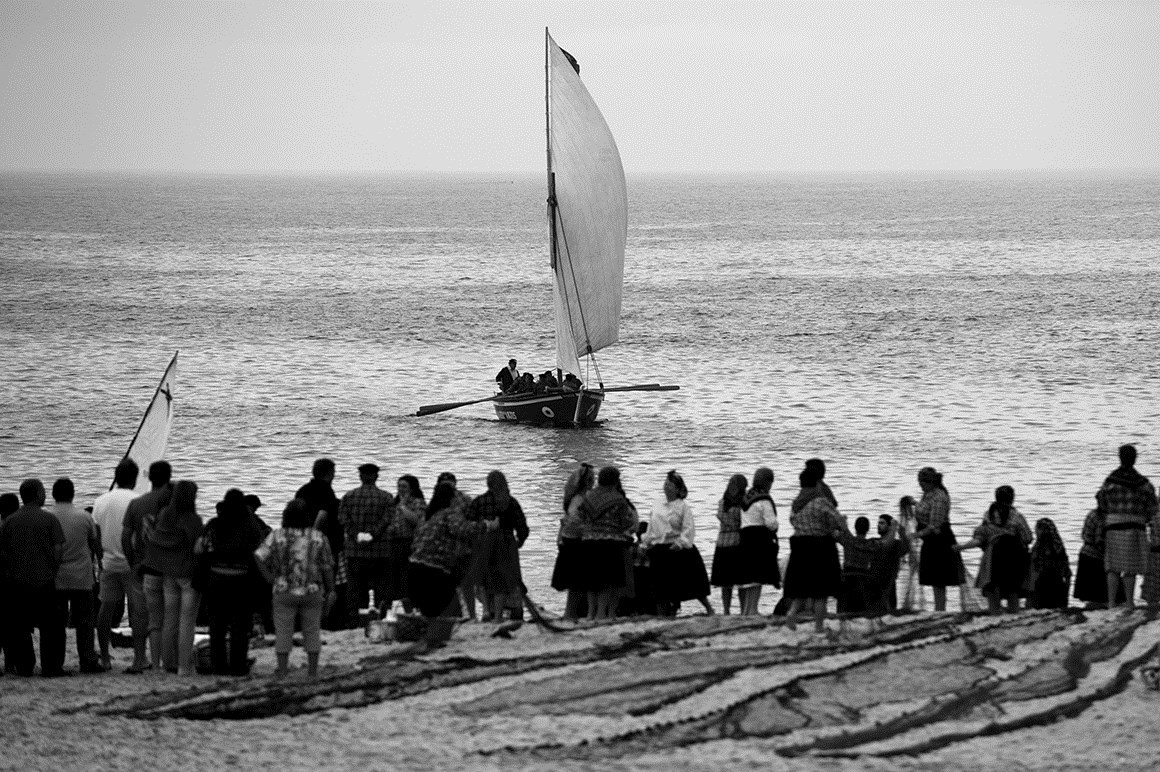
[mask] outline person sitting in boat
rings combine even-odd
[[[559,382],[549,369],[541,374],[537,382],[537,391],[545,391],[549,389],[558,389],[560,386]]]
[[[501,391],[505,393],[509,391],[513,385],[520,379],[520,374],[517,368],[517,360],[513,358],[509,360],[508,365],[500,370],[495,376],[495,380]]]
[[[562,388],[567,391],[579,391],[582,385],[582,381],[578,377],[571,373],[567,373],[565,376],[562,384]]]
[[[535,379],[533,375],[529,373],[525,373],[515,380],[505,392],[509,394],[524,393],[535,393]]]

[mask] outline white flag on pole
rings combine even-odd
[[[147,473],[151,464],[164,458],[173,417],[173,387],[176,375],[177,353],[175,353],[164,374],[147,408],[136,433],[125,455],[138,464],[139,472],[137,490],[148,490],[150,486]]]

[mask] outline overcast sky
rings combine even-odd
[[[955,169],[1160,168],[1160,2],[621,2],[51,2],[0,2],[0,169],[93,169],[221,171],[537,171],[544,167],[543,29],[580,60],[584,80],[609,121],[628,172],[842,171]]]

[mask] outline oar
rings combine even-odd
[[[674,385],[646,384],[639,384],[627,386],[612,387],[601,389],[604,393],[612,392],[635,391],[670,391],[679,390],[680,386]]]
[[[465,406],[493,400],[500,395],[493,395],[488,397],[461,402],[443,403],[421,406],[417,411],[416,416],[423,416],[455,409]]]

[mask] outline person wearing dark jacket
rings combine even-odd
[[[332,486],[336,471],[334,462],[326,457],[315,460],[312,469],[312,479],[296,491],[295,498],[305,501],[308,511],[315,519],[315,528],[324,534],[329,544],[334,563],[334,578],[337,601],[331,606],[322,623],[323,629],[338,630],[347,629],[346,599],[347,583],[347,564],[344,549],[345,537],[339,517],[339,501]]]
[[[254,522],[241,490],[234,488],[228,490],[218,508],[218,515],[207,523],[195,547],[199,562],[199,590],[205,594],[209,615],[210,650],[212,669],[215,674],[240,676],[249,673],[248,648],[252,629],[254,575],[258,572],[253,553],[262,542],[265,535]]]
[[[38,479],[27,479],[21,483],[19,490],[23,505],[0,523],[0,563],[3,567],[7,610],[4,645],[6,668],[11,672],[25,677],[33,675],[36,662],[31,633],[34,627],[40,630],[41,675],[48,677],[66,674],[61,668],[64,657],[64,620],[58,615],[55,599],[55,580],[63,555],[65,536],[59,520],[44,508],[46,496],[43,484]]]

